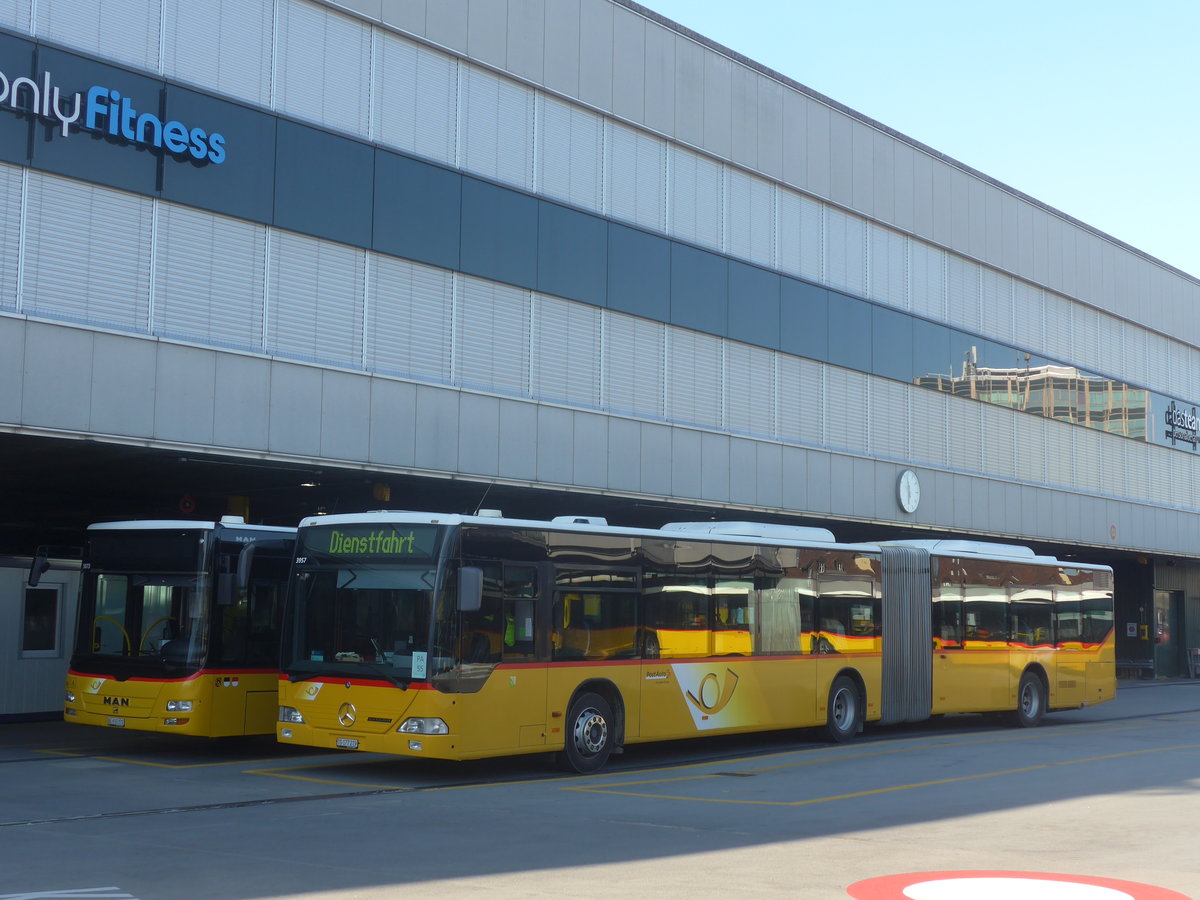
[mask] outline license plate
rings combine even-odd
[[[108,717],[108,725],[114,727],[125,727],[126,722],[124,718],[120,717]]]
[[[344,749],[357,749],[359,745],[359,739],[340,737],[336,739],[336,747]]]

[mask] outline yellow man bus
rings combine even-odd
[[[1021,725],[1036,725],[1047,710],[1099,703],[1115,696],[1112,570],[1037,556],[1026,548],[961,542],[839,544],[827,530],[751,523],[676,523],[655,531],[613,527],[598,519],[563,517],[550,522],[396,512],[306,518],[300,525],[283,633],[278,739],[286,743],[447,759],[553,751],[567,770],[594,772],[627,743],[822,725],[834,741],[851,740],[867,722],[917,721],[942,712],[1008,711]]]
[[[89,526],[84,556],[76,640],[66,681],[65,721],[104,727],[210,737],[273,733],[277,715],[279,633],[287,575],[294,552],[295,529],[248,525],[239,517],[228,516],[217,522],[161,520],[102,523]]]

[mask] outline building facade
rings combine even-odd
[[[18,462],[37,448],[70,444],[75,468],[89,464],[80,447],[135,448],[160,460],[214,458],[420,480],[435,505],[440,484],[573,493],[576,510],[598,503],[658,505],[667,521],[686,508],[728,518],[767,517],[825,524],[837,534],[941,533],[1028,543],[1118,567],[1120,656],[1174,675],[1200,637],[1200,480],[1197,475],[1200,383],[1200,284],[1193,278],[627,0],[123,0],[17,0],[0,9],[0,442]],[[9,476],[37,489],[56,475],[11,463]],[[94,499],[63,530],[115,516]],[[919,481],[917,502],[897,484],[911,470]],[[0,553],[30,553],[17,537]],[[230,498],[255,489],[230,481]]]

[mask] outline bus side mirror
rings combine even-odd
[[[476,612],[480,610],[482,604],[483,570],[477,567],[462,567],[459,574],[458,607],[459,612]]]
[[[48,559],[44,553],[40,552],[35,557],[31,564],[27,581],[29,587],[36,587],[40,582],[41,576],[51,567]]]

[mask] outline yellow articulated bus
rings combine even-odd
[[[554,751],[565,769],[592,773],[628,743],[823,725],[833,741],[851,740],[867,722],[897,723],[953,712],[1007,711],[1023,726],[1037,725],[1046,711],[1102,702],[1115,696],[1112,572],[1105,567],[1063,563],[1019,547],[961,542],[839,544],[827,530],[751,523],[678,523],[651,530],[611,527],[600,519],[561,517],[549,522],[403,512],[382,512],[306,518],[300,525],[283,631],[278,739],[285,743],[455,760]]]
[[[67,675],[64,717],[67,722],[133,730],[210,737],[273,733],[277,716],[279,635],[288,570],[294,555],[295,529],[248,525],[240,518],[228,516],[217,522],[149,520],[94,524],[87,531],[75,648]]]

